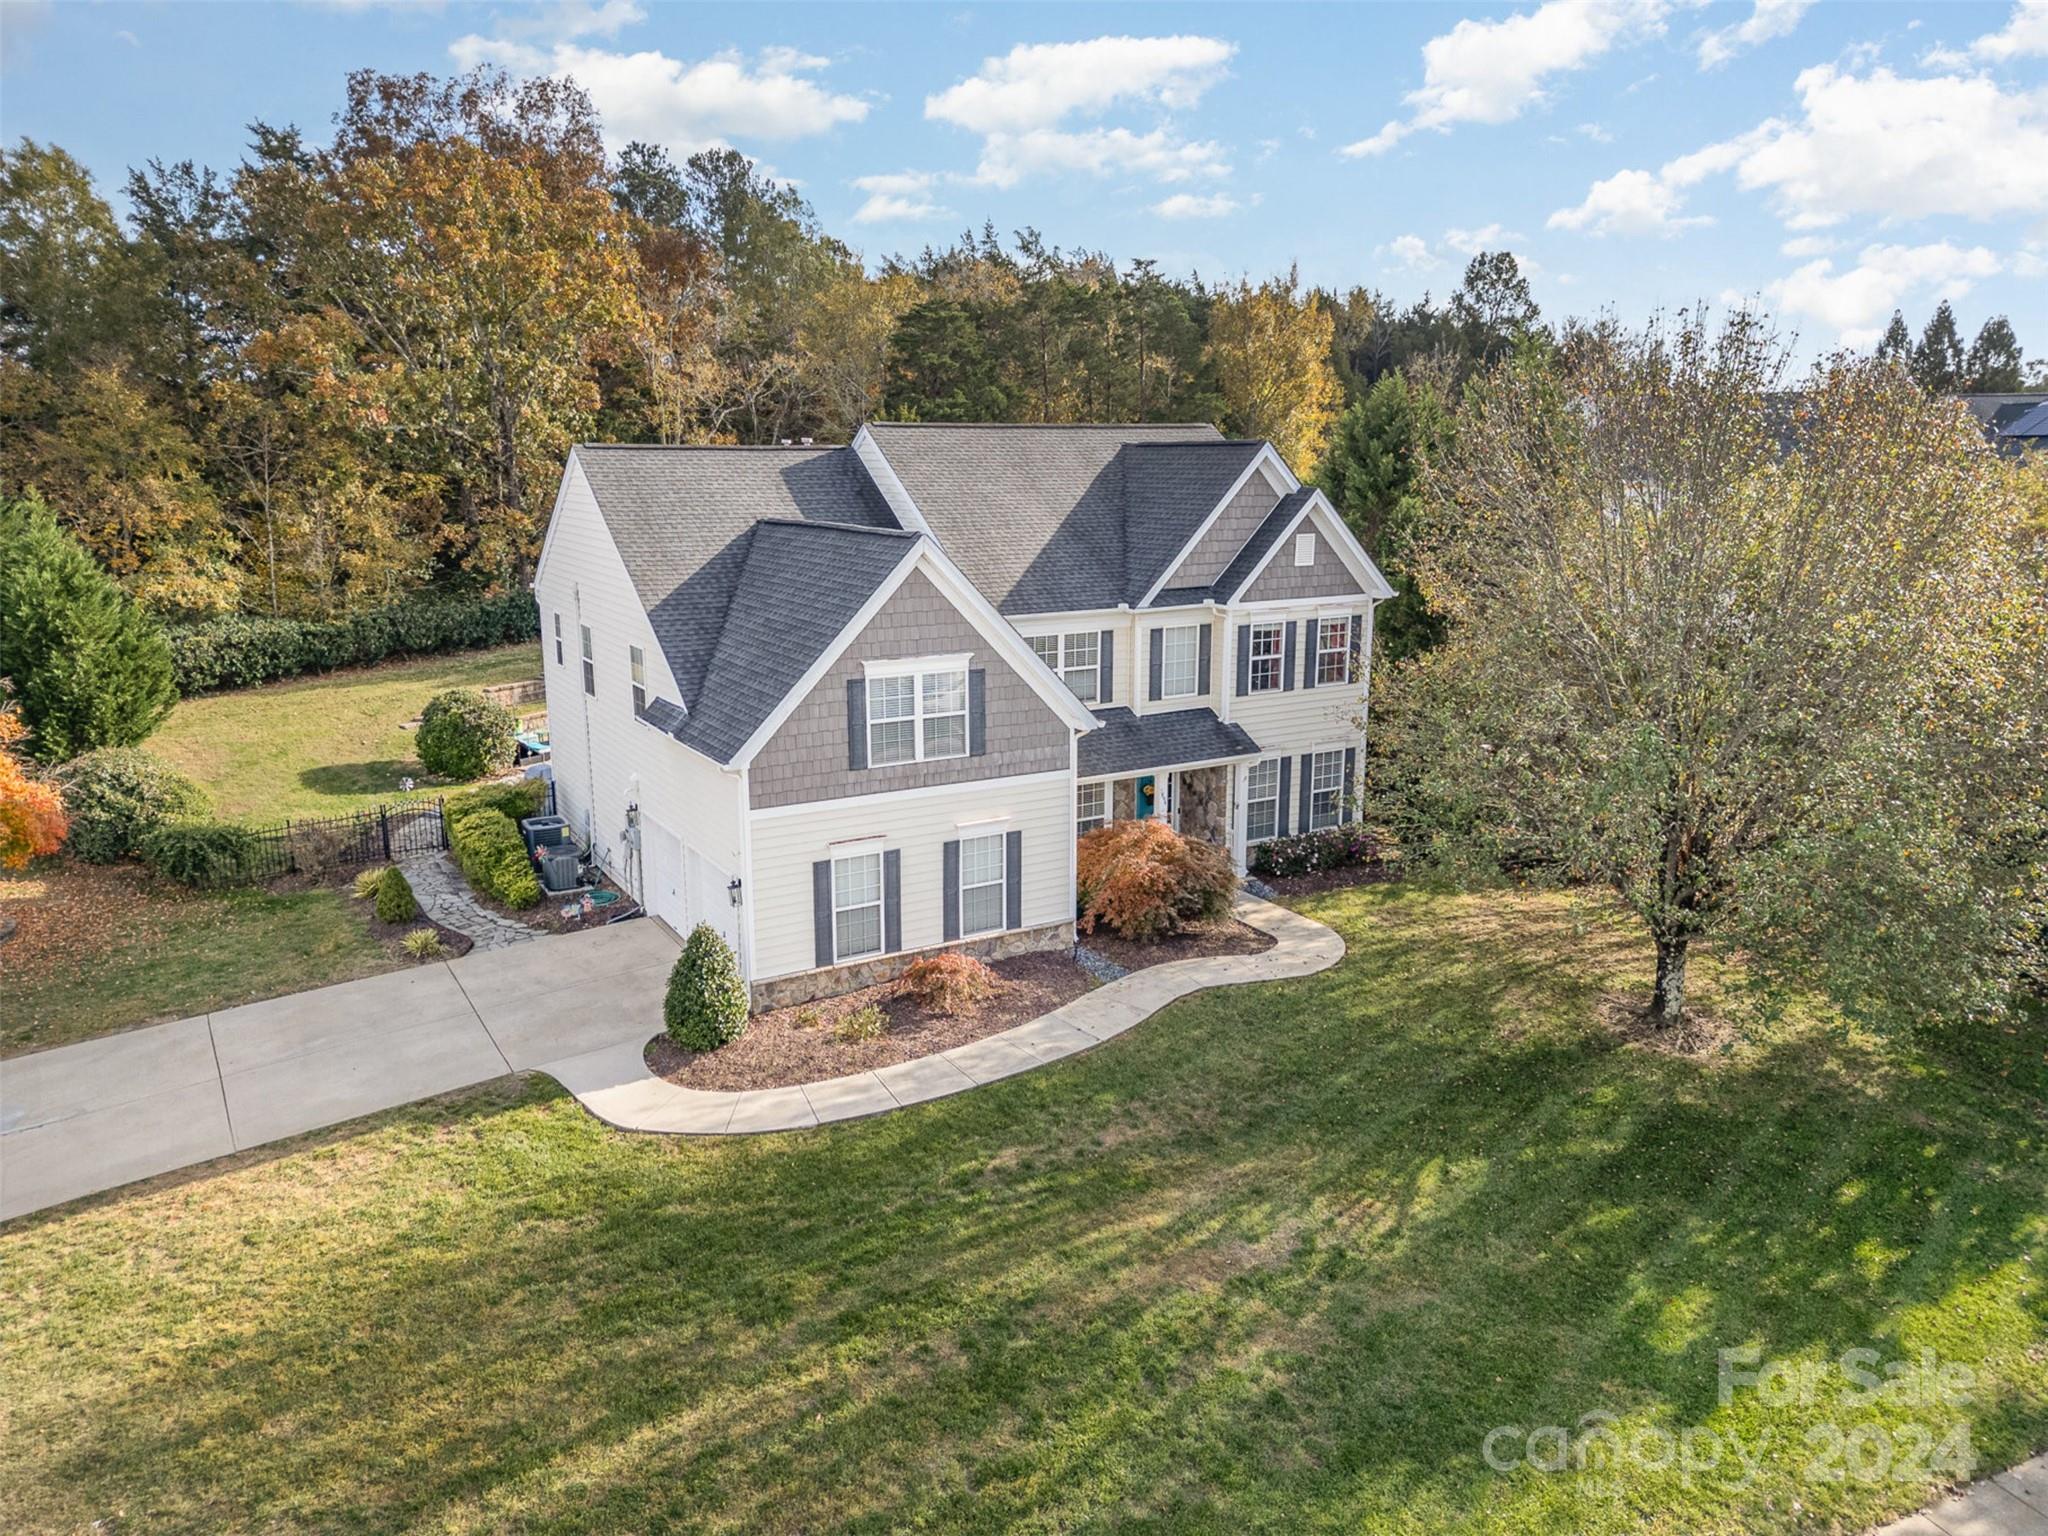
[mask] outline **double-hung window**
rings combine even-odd
[[[1311,760],[1310,830],[1318,830],[1339,825],[1342,813],[1344,753],[1341,749],[1314,753]]]
[[[1277,759],[1269,759],[1252,764],[1247,773],[1246,798],[1246,837],[1248,842],[1257,842],[1277,836],[1279,821],[1279,763]]]
[[[880,849],[835,857],[832,862],[834,962],[841,962],[881,952],[884,943],[882,856]]]
[[[1096,830],[1106,823],[1107,785],[1101,782],[1078,785],[1076,824],[1077,836]]]
[[[553,635],[556,660],[558,666],[565,664],[562,619],[561,615],[558,611],[553,614]]]
[[[969,750],[967,726],[967,668],[962,667],[923,672],[888,672],[866,678],[869,763],[874,766],[965,756]]]
[[[1092,701],[1098,696],[1099,678],[1100,636],[1096,630],[1058,635],[1034,636],[1031,641],[1034,652],[1055,671],[1078,700]]]
[[[579,626],[584,691],[588,695],[594,696],[596,692],[595,681],[594,651],[592,633],[588,626]]]
[[[633,712],[636,717],[645,715],[647,699],[643,648],[632,645],[629,649],[629,663]]]
[[[1162,643],[1161,698],[1177,698],[1191,696],[1197,692],[1199,659],[1199,625],[1167,627],[1161,631]]]
[[[1322,619],[1318,622],[1315,678],[1318,685],[1347,683],[1350,679],[1350,623],[1348,618]]]
[[[1283,661],[1284,626],[1278,623],[1262,623],[1249,626],[1248,690],[1253,693],[1279,690],[1284,686]]]
[[[990,834],[963,838],[960,843],[960,932],[965,936],[1003,929],[1005,921],[1005,836],[1001,831]]]

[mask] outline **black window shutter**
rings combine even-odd
[[[1213,625],[1205,622],[1199,630],[1198,645],[1198,666],[1197,693],[1205,695],[1209,692],[1211,684],[1212,639]]]
[[[1005,867],[1006,928],[1014,930],[1022,926],[1021,830],[1012,830],[1006,833]]]
[[[944,903],[943,936],[948,942],[960,938],[960,844],[957,839],[946,841],[943,848],[943,897]]]
[[[900,850],[888,849],[883,853],[884,946],[887,951],[896,952],[902,948]]]
[[[847,705],[847,739],[848,767],[853,770],[865,769],[868,765],[868,747],[865,704],[866,688],[864,678],[848,679],[846,687]]]
[[[1113,702],[1114,652],[1115,631],[1106,629],[1099,633],[1099,674],[1097,703],[1106,705]]]
[[[973,756],[986,755],[986,670],[977,668],[968,672],[968,723],[969,753]]]
[[[1163,678],[1163,630],[1154,627],[1150,632],[1149,652],[1149,700],[1155,702],[1162,698]]]
[[[1286,837],[1289,833],[1289,807],[1292,758],[1282,757],[1279,764],[1276,810],[1276,834]]]
[[[1297,649],[1297,622],[1289,620],[1285,627],[1283,651],[1283,691],[1291,691],[1295,686],[1295,665]]]
[[[814,958],[817,966],[828,966],[834,963],[833,871],[831,859],[813,862]]]
[[[1313,790],[1313,753],[1301,754],[1299,782],[1299,829],[1304,832],[1311,830],[1312,824]]]
[[[1240,625],[1237,630],[1236,680],[1235,693],[1241,697],[1249,694],[1250,660],[1249,639],[1252,626]]]
[[[1351,617],[1349,682],[1359,682],[1363,675],[1363,641],[1365,616],[1361,613],[1354,613]]]
[[[1321,633],[1321,619],[1304,620],[1305,660],[1303,668],[1302,687],[1307,690],[1316,686],[1318,661]]]
[[[1347,822],[1357,820],[1356,809],[1356,748],[1346,748],[1344,756],[1344,780],[1340,818]]]

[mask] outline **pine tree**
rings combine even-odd
[[[131,746],[145,740],[177,701],[169,647],[161,631],[36,500],[0,504],[0,675],[10,678],[18,691],[23,721],[30,728],[39,757],[58,762],[101,746]]]
[[[1938,305],[1913,352],[1910,371],[1916,382],[1932,394],[1956,393],[1963,385],[1965,360],[1959,329],[1951,305],[1945,300]]]
[[[2021,349],[2009,320],[2002,315],[1986,320],[1969,350],[1966,370],[1968,391],[1975,393],[1997,393],[2016,392],[2023,388],[2024,375]]]
[[[1912,359],[1912,344],[1910,332],[1901,312],[1896,309],[1876,349],[1875,355],[1877,360],[1894,362],[1902,366],[1910,367]]]

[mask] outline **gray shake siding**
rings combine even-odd
[[[1164,583],[1169,588],[1207,586],[1220,576],[1248,538],[1253,534],[1280,499],[1261,472],[1254,472],[1183,562]]]
[[[1363,590],[1320,530],[1313,530],[1316,541],[1315,562],[1307,567],[1294,565],[1294,535],[1281,540],[1268,565],[1240,597],[1240,601],[1252,602],[1303,599],[1360,594]],[[1297,532],[1312,531],[1313,523],[1306,523]]]
[[[921,572],[913,572],[776,732],[754,761],[751,774],[752,804],[755,809],[1068,768],[1071,730]],[[981,755],[858,769],[848,767],[848,682],[862,676],[863,663],[972,652],[971,667],[985,670],[986,752]]]

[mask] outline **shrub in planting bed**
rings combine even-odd
[[[1280,878],[1375,862],[1383,852],[1378,836],[1364,826],[1353,824],[1271,839],[1253,846],[1249,866],[1254,874]]]
[[[664,1019],[668,1037],[679,1047],[696,1052],[711,1051],[739,1038],[745,1031],[749,1014],[748,992],[731,948],[710,925],[701,923],[692,930],[671,973],[664,1001]]]
[[[1087,834],[1078,844],[1079,930],[1091,934],[1099,924],[1127,940],[1160,938],[1227,913],[1237,881],[1229,855],[1202,840],[1183,837],[1161,820],[1116,821]]]
[[[996,977],[988,965],[976,957],[957,951],[948,951],[914,960],[905,970],[899,985],[906,994],[931,1011],[953,1016],[969,1015],[992,994]]]
[[[411,921],[419,915],[419,907],[415,896],[403,871],[394,864],[385,868],[379,878],[375,898],[375,914],[381,922],[394,925]]]
[[[473,888],[515,910],[539,905],[542,890],[516,823],[500,811],[479,807],[449,821],[448,840],[460,868]]]

